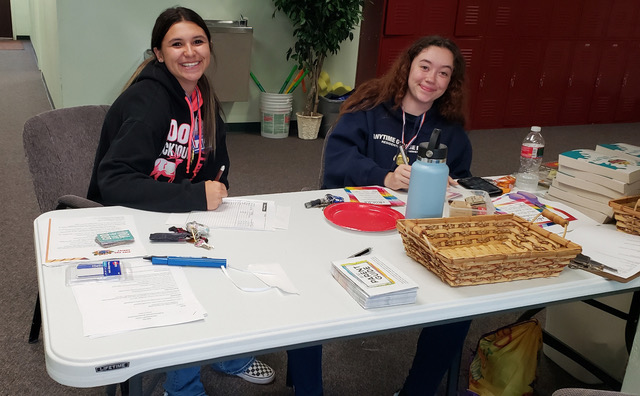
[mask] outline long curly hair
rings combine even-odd
[[[401,53],[388,72],[381,77],[367,81],[357,88],[353,94],[347,99],[341,107],[340,115],[363,110],[368,110],[386,101],[393,100],[395,104],[393,108],[399,108],[408,89],[408,81],[411,65],[415,57],[428,47],[435,46],[447,49],[453,54],[454,63],[451,78],[447,89],[443,95],[434,102],[440,114],[449,121],[464,125],[465,121],[466,92],[465,85],[465,61],[459,48],[452,40],[438,36],[426,36],[417,40]]]

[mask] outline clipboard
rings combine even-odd
[[[600,271],[595,269],[589,268],[576,267],[576,269],[581,269],[603,277],[612,280],[617,281],[622,283],[626,283],[640,276],[640,272],[638,272],[631,276],[627,278],[624,278],[608,272],[604,271]]]

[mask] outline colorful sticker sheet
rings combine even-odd
[[[347,193],[351,202],[360,202],[380,205],[401,206],[405,205],[405,203],[382,187],[374,186],[369,186],[365,187],[345,187],[344,189]]]

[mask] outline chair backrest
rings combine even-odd
[[[320,189],[322,188],[324,180],[325,166],[325,153],[329,137],[332,132],[335,125],[335,122],[329,129],[326,134],[324,140],[323,147],[321,155],[321,162],[319,172],[317,188]]]
[[[581,388],[564,388],[555,391],[551,396],[632,396],[631,394],[614,391],[600,390],[596,390]]]
[[[105,105],[89,105],[51,110],[32,117],[25,122],[23,133],[23,143],[33,181],[36,197],[42,213],[56,209],[58,197],[69,194],[86,197],[97,147],[103,122],[109,106]]]

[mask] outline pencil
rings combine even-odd
[[[250,72],[250,75],[253,80],[261,92],[265,92],[264,88],[262,86],[258,80],[252,72]]]
[[[294,65],[285,81],[282,86],[280,90],[279,89],[279,94],[282,94],[284,91],[286,87],[297,68],[297,65]]]
[[[225,165],[222,165],[219,170],[214,180],[215,181],[219,181],[226,167]]]
[[[297,87],[304,78],[308,72],[308,70],[307,69],[293,85],[292,88],[291,86],[287,92],[288,93],[292,93]]]

